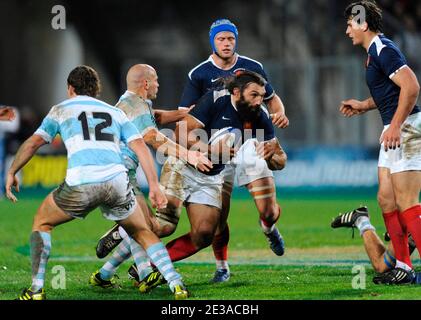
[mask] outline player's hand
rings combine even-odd
[[[401,136],[401,132],[400,127],[391,124],[388,129],[386,129],[383,133],[380,138],[380,144],[384,144],[384,148],[386,152],[390,149],[396,150],[395,149],[400,147]]]
[[[188,163],[192,165],[197,169],[203,172],[209,172],[212,167],[213,167],[212,163],[207,157],[206,153],[202,153],[198,151],[193,151],[189,150],[188,153],[187,157]]]
[[[227,135],[219,141],[213,145],[211,145],[211,155],[212,159],[217,159],[222,160],[223,163],[232,159],[237,151],[237,150],[236,146],[232,147],[232,137],[229,135]]]
[[[269,160],[275,154],[277,149],[278,149],[278,144],[276,140],[274,141],[269,141],[261,142],[256,145],[256,151],[259,156],[265,160]]]
[[[19,194],[19,183],[18,178],[14,175],[10,173],[7,174],[6,185],[6,197],[13,202],[17,202],[18,201],[14,194],[13,195],[12,188],[14,188]]]
[[[149,195],[149,199],[151,202],[152,207],[158,209],[162,209],[166,208],[168,201],[165,195],[158,186],[156,187],[150,187]]]
[[[289,126],[289,120],[285,114],[281,112],[277,112],[277,113],[270,114],[270,116],[272,119],[272,124],[279,128],[285,128]]]
[[[11,107],[1,107],[0,110],[0,120],[3,121],[11,121],[15,119],[16,118],[16,114],[14,109]]]
[[[353,99],[348,100],[342,101],[340,107],[339,106],[339,111],[346,117],[352,117],[352,116],[361,114],[367,112],[367,110],[365,107],[363,102]]]

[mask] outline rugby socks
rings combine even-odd
[[[413,239],[414,239],[417,249],[420,254],[421,250],[421,205],[419,204],[406,210],[400,214],[400,220],[409,233],[411,233]]]
[[[387,230],[391,239],[395,253],[396,260],[404,263],[412,269],[412,264],[410,258],[408,244],[408,239],[407,232],[403,230],[399,217],[399,210],[394,211],[389,213],[383,213],[383,216]]]
[[[148,247],[146,251],[152,262],[163,276],[168,283],[171,290],[173,292],[176,285],[182,285],[182,279],[181,274],[177,273],[172,263],[169,255],[167,250],[161,241]]]
[[[131,254],[130,245],[130,238],[126,236],[113,253],[111,257],[103,266],[99,271],[101,279],[106,280],[110,280],[116,272],[119,266],[125,261],[130,258]]]
[[[36,292],[44,287],[45,275],[47,262],[49,258],[51,247],[51,235],[47,232],[35,231],[31,233],[30,241],[32,269],[32,280],[31,291]]]
[[[120,237],[124,239],[124,238],[128,237],[128,235],[126,231],[125,231],[123,227],[119,226],[118,231],[120,235]]]
[[[386,250],[383,255],[384,262],[389,269],[391,269],[395,268],[396,263],[396,259],[391,253],[389,250]]]
[[[149,258],[151,258],[152,259],[142,247],[134,240],[129,237],[128,237],[124,240],[129,239],[130,243],[130,249],[138,271],[139,279],[142,280],[151,273],[153,272],[150,262]]]
[[[228,261],[228,245],[230,233],[229,232],[229,228],[227,224],[224,230],[223,230],[221,234],[215,236],[213,241],[212,244],[214,255],[215,256],[217,269],[222,269],[229,270]]]
[[[368,217],[366,216],[360,216],[355,222],[355,226],[359,229],[361,237],[363,234],[363,233],[369,230],[375,231],[375,228],[371,223]]]
[[[172,261],[178,261],[186,258],[189,257],[199,251],[192,242],[190,233],[189,233],[180,237],[169,242],[166,246],[167,249],[170,257]]]
[[[266,221],[262,219],[260,219],[260,224],[262,229],[265,234],[268,234],[272,232],[275,227],[275,223],[269,223]]]

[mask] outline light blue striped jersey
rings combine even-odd
[[[134,93],[127,90],[120,98],[116,105],[116,107],[122,110],[127,116],[129,120],[139,131],[143,135],[151,129],[157,129],[156,123],[152,113],[152,103],[150,100],[146,100]],[[136,170],[139,163],[138,159],[134,152],[126,145],[122,143],[121,147],[123,158],[128,157],[134,161],[125,161],[125,165],[130,169]]]
[[[68,164],[66,176],[66,183],[71,186],[92,183],[104,182],[123,172],[127,171],[121,157],[120,142],[128,143],[142,136],[121,110],[89,96],[77,96],[52,107],[35,134],[40,135],[45,141],[50,142],[59,133],[67,150]]]

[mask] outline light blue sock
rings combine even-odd
[[[146,251],[152,262],[156,266],[160,272],[164,277],[168,283],[173,292],[174,286],[182,284],[182,278],[180,274],[175,271],[174,267],[170,258],[167,250],[161,241],[157,243],[152,245],[148,247]]]
[[[31,253],[32,271],[32,282],[31,291],[35,292],[43,288],[44,286],[46,268],[47,262],[49,258],[51,247],[51,237],[50,233],[37,231],[33,231],[31,235],[30,240]]]
[[[152,272],[153,272],[148,255],[144,249],[134,240],[130,238],[130,241],[131,253],[136,264],[138,271],[139,279],[142,280]]]
[[[127,237],[118,245],[117,249],[113,252],[112,256],[103,266],[99,271],[101,279],[106,280],[110,280],[116,272],[119,266],[125,261],[130,258],[131,254],[130,249],[130,239],[131,238]]]

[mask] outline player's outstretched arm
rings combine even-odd
[[[189,108],[181,108],[177,110],[167,110],[155,109],[154,112],[154,116],[158,124],[163,125],[172,123],[177,122],[183,119],[188,113],[194,105]]]
[[[149,193],[149,198],[151,202],[153,208],[161,209],[166,207],[167,203],[167,199],[160,189],[157,174],[156,172],[153,158],[150,152],[143,139],[139,138],[129,142],[129,147],[134,151],[138,158],[141,166],[148,182],[150,192]]]
[[[351,117],[355,115],[359,115],[371,110],[376,109],[377,107],[372,97],[371,97],[363,101],[360,101],[355,99],[351,99],[343,101],[341,103],[339,110],[345,117]]]
[[[198,151],[188,150],[182,146],[176,143],[154,128],[152,128],[143,137],[146,143],[151,146],[156,150],[162,153],[167,156],[169,155],[177,158],[189,163],[199,170],[207,172],[212,168],[212,164],[205,154]]]
[[[16,175],[20,169],[26,165],[36,152],[41,146],[47,143],[41,136],[37,135],[33,135],[25,141],[18,150],[16,155],[8,171],[6,181],[6,195],[9,200],[16,202],[17,198],[13,195],[12,188],[15,188],[16,191],[19,192],[19,184]]]

